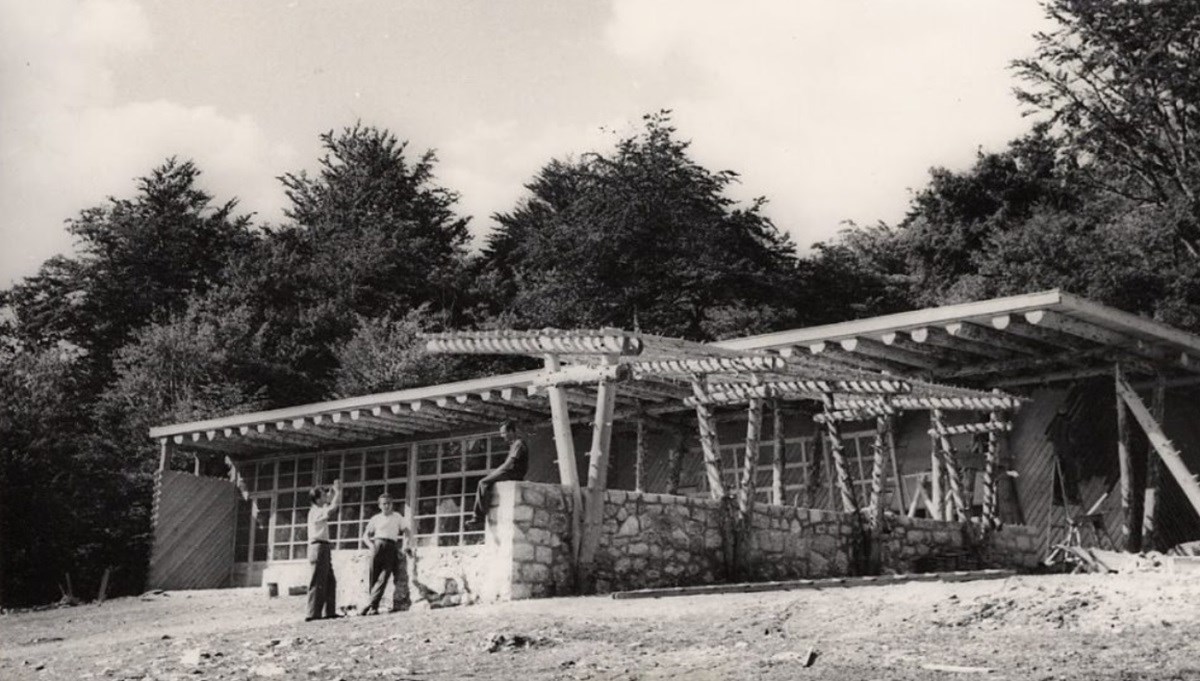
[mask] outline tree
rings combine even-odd
[[[197,187],[200,171],[192,162],[172,158],[137,181],[138,193],[133,199],[110,198],[106,205],[83,210],[66,228],[76,239],[78,253],[73,256],[57,256],[44,263],[38,273],[5,292],[0,302],[8,306],[15,317],[14,333],[21,342],[38,347],[51,347],[63,341],[83,350],[97,390],[110,377],[112,356],[139,328],[154,320],[164,321],[183,310],[189,295],[208,290],[232,254],[249,243],[249,218],[235,215],[235,200],[214,206],[212,196]]]
[[[369,316],[388,313],[401,316],[427,302],[439,309],[454,310],[459,305],[461,266],[469,236],[466,219],[454,215],[458,194],[434,183],[435,153],[430,149],[411,161],[407,155],[408,142],[400,142],[388,131],[357,124],[336,134],[331,131],[320,136],[325,152],[315,177],[302,172],[284,174],[280,179],[292,204],[287,213],[308,242],[313,274],[355,312]]]
[[[1014,62],[1014,68],[1027,87],[1016,91],[1020,100],[1050,116],[1069,153],[1075,157],[1089,183],[1138,202],[1165,205],[1183,199],[1194,216],[1200,215],[1200,151],[1195,132],[1200,129],[1200,3],[1196,0],[1047,0],[1043,5],[1048,16],[1058,24],[1055,30],[1036,34],[1039,45],[1034,56]]]
[[[592,327],[618,326],[699,339],[730,332],[728,320],[777,320],[787,315],[763,309],[763,305],[790,311],[787,283],[792,273],[793,246],[761,212],[764,199],[739,207],[724,192],[737,177],[732,171],[713,172],[697,164],[688,154],[689,142],[678,140],[668,111],[646,116],[642,133],[620,140],[612,153],[587,155],[578,160],[550,161],[528,185],[529,195],[512,211],[494,216],[499,228],[490,236],[482,261],[481,280],[500,294],[494,312],[508,312],[526,326]]]

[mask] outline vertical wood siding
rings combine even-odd
[[[213,588],[229,586],[233,564],[233,548],[237,491],[236,486],[224,479],[200,477],[173,471],[164,471],[156,487],[154,510],[154,543],[150,564],[148,584],[149,588],[172,589]]]

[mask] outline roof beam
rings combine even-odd
[[[913,367],[929,371],[935,370],[939,366],[939,362],[932,358],[922,354],[887,345],[882,342],[862,337],[842,339],[838,342],[842,349],[848,352],[861,354],[871,358],[883,360],[905,366],[911,371]]]
[[[903,375],[913,374],[913,368],[908,365],[892,361],[866,356],[860,353],[846,351],[837,343],[827,343],[822,341],[808,345],[809,351],[814,355],[820,355],[825,358],[859,370],[877,371]]]
[[[1088,346],[1076,338],[1060,332],[1030,324],[1020,317],[1005,314],[992,317],[990,321],[993,328],[1021,338],[1035,341],[1063,349],[1082,349]]]
[[[907,333],[912,342],[924,345],[944,348],[962,354],[986,357],[990,359],[1002,359],[1012,357],[1013,352],[992,344],[987,344],[963,337],[952,335],[946,329],[936,326],[909,329]]]
[[[1037,355],[1044,352],[1044,347],[1025,339],[1007,334],[993,328],[989,320],[982,325],[970,322],[957,322],[946,324],[942,327],[948,335],[956,339],[965,340],[989,347],[993,347],[1021,355]]]

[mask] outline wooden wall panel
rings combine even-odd
[[[233,549],[237,488],[225,479],[201,477],[174,471],[164,471],[156,488],[154,511],[154,543],[150,564],[148,584],[150,588],[173,589],[215,588],[229,585],[233,563]]]

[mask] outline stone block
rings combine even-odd
[[[620,536],[634,536],[640,533],[641,529],[641,524],[636,516],[629,516],[620,526],[619,530],[615,533]]]
[[[514,507],[513,510],[513,520],[516,522],[532,522],[534,515],[534,507],[522,504]]]
[[[530,584],[522,583],[513,583],[508,590],[510,598],[513,600],[527,599],[532,597],[532,587]]]
[[[546,493],[543,488],[535,485],[525,484],[521,490],[521,499],[525,504],[540,507],[544,506],[546,502]]]
[[[527,534],[528,540],[535,545],[546,546],[550,544],[551,533],[547,530],[539,527],[534,527],[529,530]]]
[[[548,583],[550,580],[550,570],[548,566],[535,563],[526,563],[521,565],[520,572],[523,581],[531,583]]]
[[[550,547],[544,546],[536,546],[534,549],[534,560],[541,564],[549,564],[553,562],[553,551]]]
[[[606,493],[606,502],[616,504],[623,504],[629,499],[629,493],[622,490],[608,490]]]
[[[643,542],[632,544],[627,549],[628,554],[632,556],[643,556],[649,554],[650,549],[649,545]]]
[[[512,556],[514,561],[522,561],[533,560],[535,556],[535,547],[528,543],[518,543],[513,545],[512,550]]]

